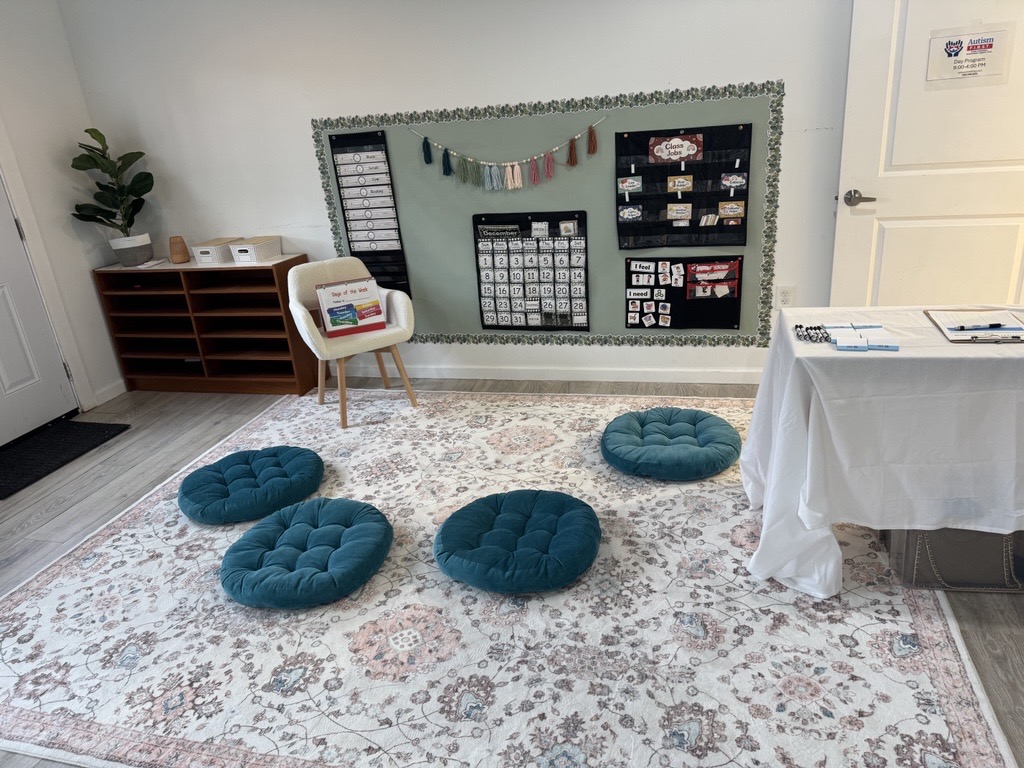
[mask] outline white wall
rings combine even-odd
[[[827,304],[852,0],[644,0],[631,4],[602,0],[529,0],[502,4],[472,0],[385,0],[367,4],[344,0],[88,0],[56,0],[90,116],[119,152],[142,149],[157,183],[143,219],[160,250],[175,233],[192,240],[223,234],[281,233],[289,250],[320,258],[335,256],[313,144],[310,119],[488,105],[782,79],[786,82],[776,281],[797,286],[797,304]],[[658,348],[437,346],[412,344],[402,352],[412,375],[738,381],[756,381],[765,350],[738,348]],[[45,133],[46,153],[66,159],[82,128],[80,110]],[[63,183],[54,185],[49,204],[63,216],[75,198]],[[103,239],[88,228],[78,233],[87,252]],[[31,86],[44,89],[46,80],[30,70],[25,74]],[[93,313],[76,306],[84,321],[95,322]]]
[[[76,393],[85,410],[118,394],[124,389],[91,276],[91,269],[107,263],[108,255],[103,237],[94,237],[71,218],[73,191],[81,182],[81,173],[69,167],[78,140],[89,138],[81,133],[90,120],[56,3],[51,0],[0,0],[0,147],[0,165],[11,188],[12,201],[26,231],[27,244],[60,345],[73,374]]]

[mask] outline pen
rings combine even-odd
[[[977,324],[957,326],[955,330],[963,331],[970,330],[978,330],[999,328],[1003,327],[1003,323],[990,323],[986,324]]]

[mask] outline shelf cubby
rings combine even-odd
[[[284,256],[252,264],[171,264],[137,267],[111,266],[94,270],[94,276],[128,389],[143,390],[304,394],[316,385],[316,359],[299,337],[287,307],[287,272],[291,267],[308,261],[305,254]]]

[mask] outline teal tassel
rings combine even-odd
[[[428,138],[424,136],[422,146],[423,156],[425,164],[432,164],[433,160],[432,155],[431,145]]]
[[[442,172],[444,176],[452,176],[452,168],[449,150],[445,147],[442,157]]]

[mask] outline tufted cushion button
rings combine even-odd
[[[440,527],[434,540],[434,555],[440,569],[450,577],[487,591],[507,593],[537,592],[560,588],[572,582],[590,567],[597,555],[601,533],[599,522],[592,508],[583,501],[557,491],[517,490],[478,499],[452,514]]]
[[[276,446],[264,449],[236,452],[192,472],[183,481],[178,492],[178,504],[183,513],[197,522],[208,524],[232,523],[259,519],[284,506],[300,501],[317,490],[324,472],[324,463],[313,450],[290,446]]]
[[[223,559],[220,573],[223,589],[236,601],[250,606],[277,608],[305,608],[335,601],[355,591],[374,575],[386,558],[393,539],[393,528],[381,512],[369,504],[347,499],[314,498],[279,510],[255,525],[228,549]]]
[[[615,418],[607,425],[601,440],[601,453],[609,464],[624,473],[677,481],[694,481],[719,473],[733,464],[739,458],[741,439],[735,428],[722,418],[701,410],[661,407],[644,411],[627,413]]]

